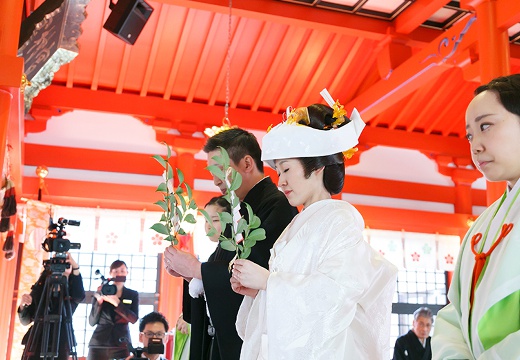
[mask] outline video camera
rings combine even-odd
[[[134,348],[129,342],[125,341],[127,338],[121,338],[119,342],[126,342],[128,350],[134,355],[130,360],[147,359],[140,356],[145,352],[148,354],[163,354],[165,350],[164,344],[162,339],[156,338],[150,338],[147,347],[140,347]]]
[[[62,273],[71,266],[66,261],[66,253],[71,249],[81,249],[81,243],[72,243],[67,239],[63,237],[67,234],[64,230],[65,225],[78,226],[80,225],[80,221],[72,220],[68,220],[63,218],[59,218],[57,223],[53,223],[52,217],[49,221],[50,224],[48,228],[49,232],[41,247],[47,252],[55,252],[55,256],[50,259],[43,262],[46,269],[54,273]]]
[[[76,243],[72,243],[67,239],[63,237],[67,234],[64,230],[65,225],[78,226],[80,225],[80,221],[72,220],[68,220],[60,217],[57,223],[53,223],[52,217],[50,220],[50,224],[48,228],[49,232],[46,238],[42,244],[43,249],[48,252],[56,252],[56,257],[64,258],[66,257],[65,253],[72,249],[80,249],[82,244]]]
[[[101,273],[99,269],[95,270],[95,275],[98,275],[102,281],[101,292],[102,295],[115,295],[117,292],[117,286],[113,283],[116,282],[125,282],[126,280],[126,276],[117,276],[114,278],[105,278]]]

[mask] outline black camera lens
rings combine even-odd
[[[116,295],[117,291],[117,289],[116,285],[110,284],[103,284],[101,290],[102,295]]]

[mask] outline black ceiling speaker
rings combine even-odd
[[[108,31],[127,43],[133,45],[147,22],[153,11],[153,8],[143,0],[118,0],[117,3],[111,1],[109,7],[112,11],[107,20],[103,26]]]

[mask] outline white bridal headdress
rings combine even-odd
[[[332,125],[331,129],[327,130],[319,130],[297,123],[303,120],[309,124],[309,116],[306,107],[294,109],[288,107],[286,113],[287,120],[269,130],[262,140],[262,161],[265,161],[270,166],[274,168],[274,160],[279,159],[324,156],[342,152],[347,152],[346,156],[350,158],[357,149],[352,149],[358,142],[359,137],[365,125],[357,110],[354,108],[350,117],[350,122],[343,126],[339,127],[345,120],[344,116],[346,112],[337,100],[335,103],[326,88],[320,93],[327,103],[335,111],[333,116],[336,120]]]

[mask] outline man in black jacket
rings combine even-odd
[[[184,319],[192,324],[191,333],[190,360],[213,359],[239,359],[242,342],[237,333],[235,326],[236,316],[243,297],[231,289],[228,265],[236,253],[224,250],[219,246],[216,252],[214,261],[201,263],[191,254],[169,247],[165,252],[164,260],[167,271],[173,276],[182,276],[186,279],[197,278],[202,280],[208,308],[210,313],[214,335],[206,336],[208,320],[206,314],[205,304],[201,298],[187,301],[185,296],[183,313]],[[260,147],[254,135],[242,129],[233,128],[223,131],[208,139],[203,151],[207,153],[208,165],[217,165],[213,157],[220,154],[219,146],[227,150],[230,158],[230,165],[242,175],[242,184],[235,192],[241,201],[250,205],[255,215],[261,219],[261,227],[266,231],[266,239],[255,244],[248,259],[267,268],[271,248],[281,233],[297,213],[297,209],[291,206],[284,195],[270,179],[264,175]],[[226,187],[220,179],[214,177],[214,182],[224,195]],[[247,216],[244,205],[240,211]],[[210,351],[206,351],[208,345]],[[191,310],[187,309],[191,305]]]
[[[39,316],[38,332],[30,336],[32,331],[36,331],[34,325],[29,329],[22,340],[25,347],[23,359],[32,360],[41,359],[40,354],[42,351],[46,353],[48,349],[41,349],[44,334],[43,330],[45,319],[41,318],[44,314],[38,312],[38,306],[42,303],[40,310],[45,311],[45,307],[46,295],[51,294],[52,288],[45,288],[46,281],[52,275],[51,266],[50,264],[41,274],[37,282],[32,286],[30,294],[23,294],[21,298],[21,302],[18,309],[19,318],[22,325],[27,325],[34,321],[36,316]],[[59,294],[52,294],[47,314],[54,315],[59,315],[59,297],[63,296],[65,302],[67,290],[70,298],[71,314],[75,311],[78,305],[85,297],[85,293],[79,267],[77,263],[70,254],[67,253],[66,263],[70,265],[63,273],[68,289],[59,288]],[[75,347],[75,344],[71,343],[69,339],[74,339],[74,335],[72,327],[72,318],[67,318],[67,316],[63,316],[60,325],[60,334],[59,338],[54,338],[52,332],[54,324],[49,320],[48,324],[50,333],[47,336],[48,344],[52,346],[57,344],[58,354],[57,360],[62,360],[69,359],[70,351],[71,347]],[[29,344],[29,339],[33,339],[34,344]],[[62,306],[67,306],[64,302]],[[47,285],[52,286],[49,282]],[[43,293],[45,289],[47,293]]]
[[[433,317],[431,310],[426,307],[421,307],[414,312],[413,328],[406,334],[398,338],[395,345],[393,360],[432,360],[431,343],[431,338],[429,335],[432,327]]]

